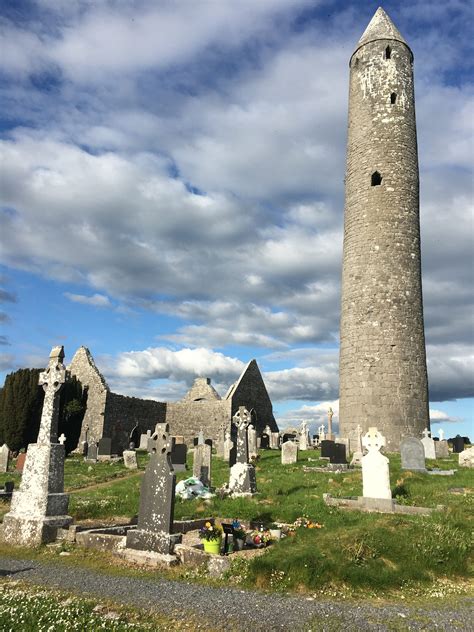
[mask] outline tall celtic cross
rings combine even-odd
[[[169,424],[165,423],[157,423],[155,429],[156,438],[154,448],[157,454],[166,455],[170,455],[172,447],[171,444],[171,438],[169,434]]]
[[[38,437],[37,444],[43,444],[57,443],[59,408],[59,392],[66,379],[66,370],[63,364],[64,354],[64,349],[62,345],[52,348],[49,358],[48,368],[39,375],[39,383],[43,388],[45,394]]]
[[[248,443],[247,428],[251,421],[251,414],[244,406],[240,406],[238,412],[233,417],[233,422],[237,427],[236,458],[236,463],[248,463]]]

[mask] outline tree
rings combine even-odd
[[[7,375],[4,386],[0,393],[0,442],[7,444],[11,450],[17,451],[36,441],[39,429],[44,398],[44,391],[38,383],[41,369],[22,369]],[[63,431],[67,438],[65,450],[69,451],[77,445],[81,426],[86,407],[86,396],[79,381],[74,377],[66,382],[61,389],[59,415],[59,434]]]

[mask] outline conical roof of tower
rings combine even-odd
[[[395,40],[404,43],[408,48],[409,46],[399,31],[383,8],[379,7],[367,27],[359,41],[356,48],[357,49],[366,44],[373,41],[382,39],[385,40]]]
[[[195,379],[193,385],[181,401],[189,402],[190,401],[204,401],[221,400],[220,396],[211,384],[210,378],[199,377]]]

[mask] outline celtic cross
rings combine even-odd
[[[59,410],[59,392],[66,379],[66,370],[63,364],[64,354],[64,350],[63,346],[57,346],[52,349],[49,358],[49,363],[47,369],[39,374],[39,383],[45,392],[44,400],[41,419],[37,442],[39,444],[43,444],[57,443],[58,422]]]

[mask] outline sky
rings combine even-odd
[[[0,11],[0,380],[19,367],[44,367],[52,345],[63,344],[67,363],[80,345],[87,345],[114,392],[167,401],[180,399],[198,375],[209,377],[222,396],[250,359],[257,358],[281,428],[308,420],[312,431],[325,419],[329,405],[338,412],[338,351],[349,57],[379,4],[371,1],[293,0],[2,0]],[[473,9],[469,0],[386,1],[383,6],[413,50],[421,187],[422,268],[431,418],[434,434],[442,426],[448,436],[474,434],[473,287]]]

